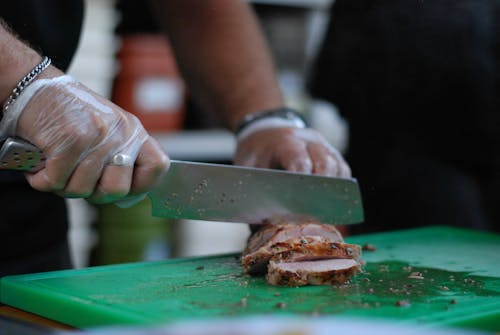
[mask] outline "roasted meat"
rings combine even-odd
[[[309,284],[315,285],[344,283],[354,274],[360,271],[361,246],[345,243],[341,234],[333,225],[329,225],[309,220],[281,220],[268,223],[250,237],[247,246],[242,255],[242,262],[245,273],[252,275],[265,275],[269,283],[276,285],[298,286]]]
[[[274,243],[270,245],[266,243],[255,251],[244,255],[242,258],[244,269],[248,274],[264,274],[270,260],[290,262],[301,261],[315,260],[333,258],[351,258],[359,260],[361,253],[361,248],[357,245],[349,244],[341,242],[332,242],[331,239],[323,236],[313,235],[311,236],[307,235],[292,238]]]
[[[349,278],[360,271],[360,265],[355,259],[323,259],[323,260],[291,262],[270,261],[266,278],[269,283],[274,285],[287,286],[320,285],[342,284],[347,282]]]
[[[305,236],[321,236],[332,242],[343,242],[343,238],[339,231],[332,225],[327,225],[313,221],[297,222],[291,222],[273,221],[265,225],[250,237],[246,248],[243,253],[245,254],[249,254],[256,251],[261,247],[267,248],[276,243],[285,241],[294,238],[299,238]]]

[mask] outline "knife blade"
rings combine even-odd
[[[247,223],[261,223],[267,219],[289,215],[310,217],[325,223],[336,224],[350,224],[363,222],[364,217],[360,190],[356,178],[347,179],[289,172],[281,170],[245,167],[230,165],[171,160],[171,166],[159,184],[148,193],[152,204],[152,216],[168,218]],[[0,149],[0,168],[35,172],[44,167],[44,155],[35,145],[18,138],[7,138]]]

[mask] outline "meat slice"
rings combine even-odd
[[[327,239],[321,236],[305,236],[305,237],[293,239],[285,242],[281,242],[276,244],[271,247],[273,254],[272,259],[276,261],[296,262],[303,261],[337,258],[346,259],[350,258],[359,261],[361,254],[361,247],[357,245],[340,242],[331,242]]]
[[[313,221],[299,222],[291,221],[286,223],[278,222],[272,222],[265,225],[263,227],[250,237],[246,248],[243,253],[245,255],[255,252],[261,248],[268,248],[274,244],[288,240],[292,238],[297,238],[305,236],[321,236],[332,242],[343,242],[343,238],[340,232],[332,225],[328,225]]]
[[[242,262],[246,273],[253,274],[262,274],[266,273],[268,261],[272,258],[277,261],[285,261],[289,262],[335,258],[351,258],[359,260],[361,254],[361,250],[360,246],[341,242],[332,242],[331,239],[323,236],[300,236],[276,243],[269,246],[265,245],[254,252],[247,254],[242,257]]]
[[[288,286],[321,285],[343,284],[348,282],[349,278],[361,271],[359,263],[353,259],[327,259],[323,260],[308,261],[292,262],[281,262],[272,260],[269,262],[268,271],[266,278],[269,283],[273,285]]]

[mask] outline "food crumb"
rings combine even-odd
[[[415,279],[424,279],[423,274],[420,272],[412,272],[408,277],[408,278]]]
[[[282,293],[277,292],[277,293],[272,294],[277,297],[282,295],[280,294]]]
[[[456,304],[457,303],[456,299],[451,299],[450,304]]]
[[[445,291],[449,291],[449,288],[446,286],[441,286],[440,289],[441,290]]]
[[[278,302],[275,306],[277,308],[284,308],[286,307],[286,303],[282,302]]]
[[[197,269],[195,270],[204,270],[204,266],[199,266],[195,268]]]
[[[240,300],[240,306],[242,307],[246,307],[247,305],[247,298],[243,298],[241,299]]]
[[[400,300],[396,302],[395,305],[399,307],[407,307],[411,306],[410,301],[408,300]]]
[[[376,246],[372,244],[368,243],[366,243],[362,246],[362,250],[367,251],[376,251]]]

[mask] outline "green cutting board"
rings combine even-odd
[[[370,243],[376,247],[376,251],[364,251],[363,258],[366,262],[365,272],[355,277],[348,286],[313,286],[294,288],[269,286],[263,278],[251,278],[243,274],[238,255],[227,255],[198,258],[176,259],[157,262],[137,263],[5,277],[0,282],[0,302],[64,323],[82,328],[106,325],[138,324],[147,325],[191,319],[256,315],[331,315],[389,320],[394,323],[465,327],[484,330],[500,331],[500,235],[440,226],[351,237],[348,242],[361,244]],[[421,274],[415,278],[407,277],[416,271]],[[401,301],[407,301],[409,305],[399,307]]]

